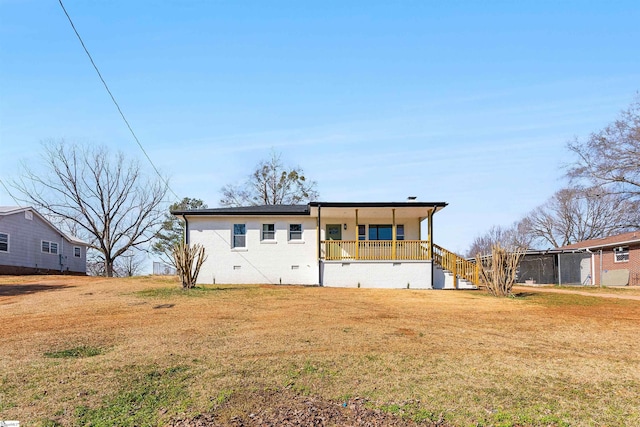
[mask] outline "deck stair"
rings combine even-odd
[[[454,253],[434,244],[433,247],[434,277],[434,288],[447,289],[477,289],[479,285],[479,268],[475,261],[471,261],[463,258]]]

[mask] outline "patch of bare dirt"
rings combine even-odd
[[[368,407],[366,399],[353,398],[341,403],[321,399],[317,397],[302,396],[284,391],[266,391],[235,394],[228,400],[210,413],[200,415],[194,418],[175,420],[169,427],[255,427],[290,426],[358,426],[362,427],[395,426],[425,426],[429,427],[446,426],[441,420],[418,422],[386,412]]]

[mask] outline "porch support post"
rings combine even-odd
[[[396,224],[395,213],[395,209],[392,209],[392,259],[395,260],[397,259],[396,246],[396,241],[397,237],[396,232]]]
[[[318,204],[317,228],[317,248],[318,276],[319,286],[323,286],[323,278],[322,269],[323,269],[321,257],[321,206],[322,205]]]
[[[356,240],[355,247],[355,259],[358,260],[359,258],[359,232],[358,213],[358,209],[355,209],[355,242]]]
[[[429,212],[428,217],[428,236],[427,234],[428,242],[428,256],[429,260],[433,260],[433,217],[435,210],[435,208]]]

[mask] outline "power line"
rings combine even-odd
[[[111,91],[94,61],[86,46],[76,28],[72,20],[62,2],[62,0],[58,0],[60,5],[66,16],[71,26],[82,46],[89,59],[110,97],[112,101],[115,105],[119,113],[140,149],[141,149],[147,159],[152,166],[156,173],[165,184],[170,192],[179,200],[179,196],[173,191],[168,182],[160,173],[142,145],[125,116],[123,112]]]
[[[0,179],[0,183],[7,193],[13,200],[16,204],[16,205],[21,207],[22,206],[16,199],[9,189],[7,187],[2,179]]]

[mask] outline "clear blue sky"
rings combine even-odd
[[[282,152],[285,163],[302,167],[318,184],[322,201],[401,201],[412,194],[422,201],[444,201],[451,204],[435,217],[435,242],[449,249],[464,252],[474,237],[496,224],[508,225],[544,201],[564,185],[562,165],[571,160],[565,143],[574,137],[583,138],[612,121],[640,88],[640,3],[636,1],[536,1],[532,2],[398,1],[64,1],[65,6],[130,123],[156,165],[171,178],[171,187],[178,195],[203,199],[212,208],[218,204],[220,186],[241,180],[273,149]],[[17,175],[19,160],[35,164],[42,141],[51,138],[108,145],[146,161],[104,89],[56,1],[0,0],[0,178],[4,183]],[[15,204],[7,192],[0,188],[0,205]]]

